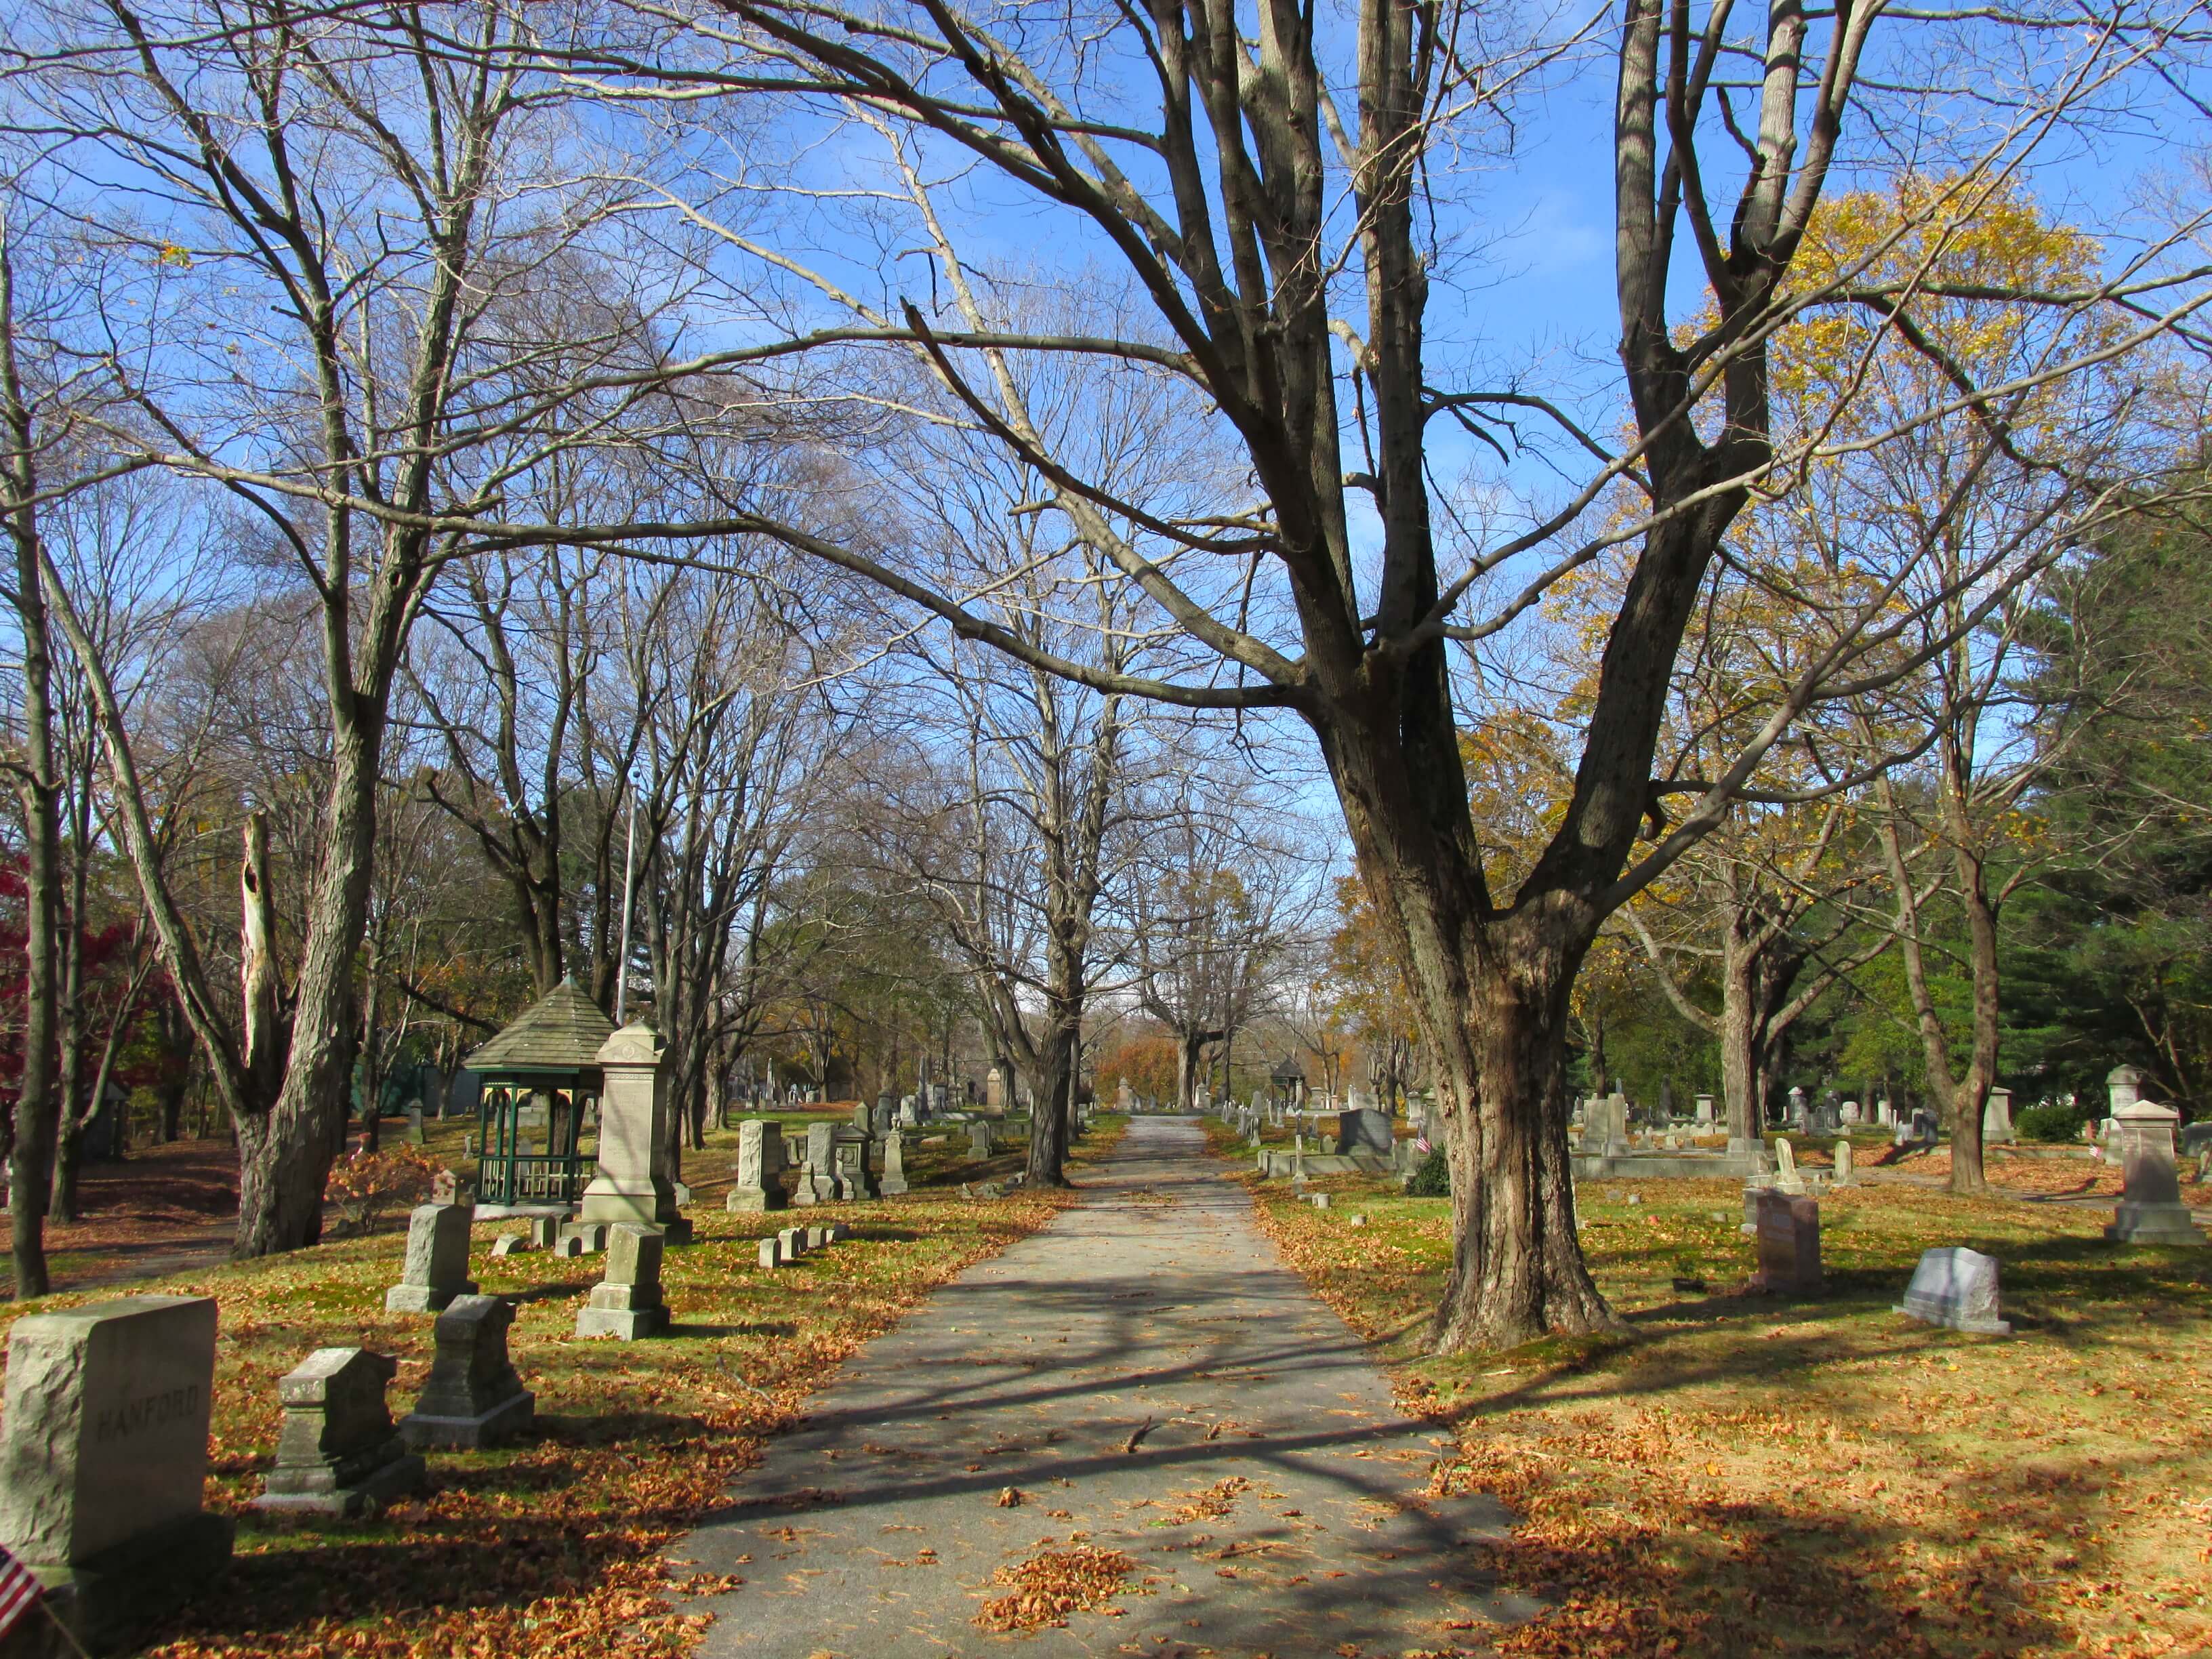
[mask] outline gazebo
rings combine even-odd
[[[1277,1094],[1294,1105],[1302,1104],[1306,1085],[1306,1079],[1304,1067],[1295,1056],[1287,1055],[1276,1065],[1272,1073],[1271,1081]]]
[[[565,981],[464,1060],[480,1078],[478,1203],[575,1205],[597,1157],[584,1151],[586,1115],[595,1115],[604,1081],[597,1054],[616,1027],[573,981]]]

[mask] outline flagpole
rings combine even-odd
[[[624,786],[629,810],[624,873],[620,946],[617,962],[617,1001],[613,1017],[617,1026],[623,1023],[626,999],[629,953],[631,935],[634,883],[634,862],[636,817],[635,795],[626,778]]]

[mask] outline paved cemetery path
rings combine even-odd
[[[1432,1431],[1395,1411],[1385,1377],[1350,1330],[1281,1262],[1194,1121],[1141,1117],[1086,1182],[1085,1200],[1030,1239],[969,1271],[846,1364],[805,1425],[777,1440],[719,1514],[675,1552],[704,1571],[740,1573],[745,1586],[715,1600],[703,1654],[878,1659],[974,1654],[1218,1656],[1391,1655],[1454,1645],[1445,1621],[1525,1616],[1533,1607],[1492,1592],[1466,1571],[1464,1543],[1498,1530],[1504,1512],[1489,1498],[1428,1499]],[[973,1625],[996,1570],[1076,1539],[1127,1553],[1152,1586],[1119,1597],[1123,1616],[1076,1612],[1065,1629],[994,1636]],[[1018,1508],[996,1503],[1008,1486],[1024,1494]]]

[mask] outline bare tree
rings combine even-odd
[[[877,584],[975,640],[1104,692],[1223,710],[1289,710],[1316,736],[1435,1059],[1454,1174],[1455,1261],[1433,1336],[1445,1348],[1503,1344],[1612,1322],[1576,1242],[1565,1136],[1565,1034],[1575,971],[1605,918],[1717,823],[1799,713],[1852,683],[1893,629],[1890,592],[1836,611],[1824,650],[1720,775],[1692,783],[1656,777],[1652,763],[1678,648],[1724,535],[1750,497],[1822,445],[1818,433],[1776,446],[1766,361],[1774,331],[1812,307],[1849,304],[1896,318],[1923,276],[1850,269],[1797,283],[1796,257],[1857,105],[1900,88],[1869,128],[1955,180],[1920,206],[1930,231],[1971,218],[1989,179],[2168,41],[2160,19],[2096,32],[2083,58],[2071,18],[1938,15],[1896,23],[1893,64],[1863,80],[1880,7],[1812,14],[1778,0],[1759,21],[1631,0],[1613,40],[1619,78],[1613,128],[1621,392],[1634,431],[1616,452],[1561,401],[1518,383],[1445,385],[1425,343],[1431,275],[1465,215],[1433,189],[1440,147],[1470,140],[1567,41],[1506,42],[1479,9],[1365,0],[1342,52],[1313,13],[1264,3],[1249,23],[1220,6],[1170,3],[1081,20],[1028,10],[988,18],[941,4],[842,8],[726,0],[639,57],[564,40],[562,52],[665,121],[695,120],[715,92],[791,100],[794,142],[834,120],[884,137],[887,167],[944,289],[988,262],[957,254],[949,198],[924,181],[977,167],[1067,223],[1066,282],[1097,292],[1097,260],[1127,273],[1143,307],[1081,331],[1038,331],[1006,310],[877,301],[902,284],[887,268],[860,283],[826,268],[754,210],[767,177],[703,173],[672,211],[720,234],[731,304],[756,319],[763,281],[828,311],[757,351],[763,360],[887,347],[866,393],[935,419],[939,399],[1039,473],[1048,501],[1205,659],[1183,673],[1133,675],[1044,649],[878,543],[841,527],[736,503],[713,527],[765,532]],[[1459,744],[1452,653],[1507,639],[1559,582],[1608,549],[1633,547],[1633,568],[1606,633],[1565,810],[1530,873],[1508,895],[1491,887]],[[1143,514],[1049,446],[1003,369],[1014,350],[1078,355],[1188,389],[1239,448],[1252,488],[1171,519]],[[1432,483],[1428,432],[1442,419],[1503,448],[1527,422],[1548,422],[1588,471],[1496,534],[1473,528]],[[2160,286],[2166,241],[2118,276],[2038,296],[2062,307],[2133,307],[2118,352],[2198,303],[2198,288]],[[1991,94],[1976,49],[2016,21],[2019,58],[1996,131],[1936,125],[1927,66],[1944,62],[1978,101]],[[1639,854],[1656,800],[1677,789],[1692,804]],[[1686,319],[1668,313],[1689,276],[1711,302]],[[1152,556],[1116,526],[1139,523],[1176,552]],[[1966,610],[1983,615],[1993,571],[1974,568]]]

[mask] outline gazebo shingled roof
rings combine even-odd
[[[478,1073],[519,1072],[565,1073],[598,1069],[597,1052],[616,1030],[612,1022],[572,980],[566,980],[465,1059],[464,1066]]]

